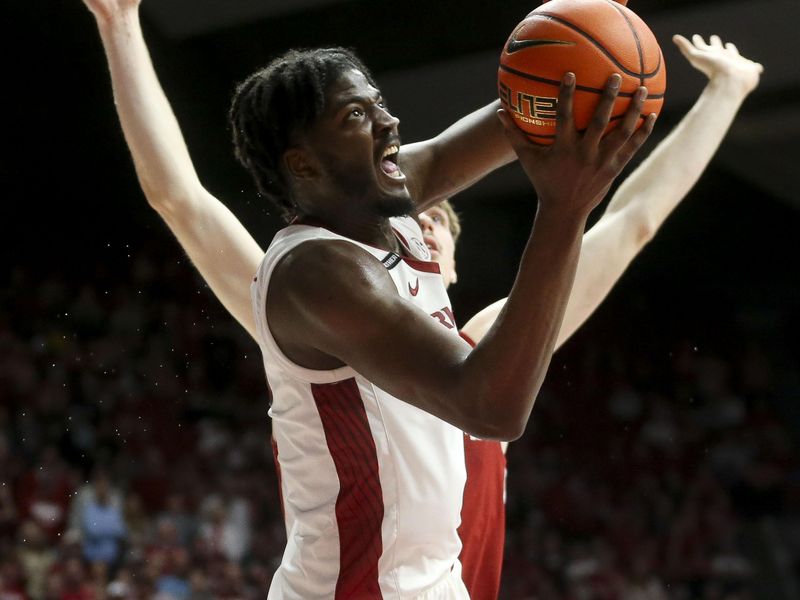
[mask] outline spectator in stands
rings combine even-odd
[[[67,515],[71,495],[74,488],[71,474],[59,456],[57,448],[53,445],[47,445],[40,451],[40,459],[37,464],[26,471],[21,478],[16,490],[20,518],[34,520],[42,527],[51,542],[57,542],[59,536],[63,531],[67,521]]]
[[[48,541],[44,532],[38,524],[31,520],[27,520],[20,526],[18,534],[18,545],[17,556],[22,567],[26,582],[26,592],[32,598],[37,600],[43,597],[45,592],[45,585],[47,574],[56,560],[56,551],[48,545]]]
[[[96,482],[102,479],[108,487],[108,501],[110,505],[117,507],[121,507],[123,503],[123,496],[119,489],[110,484],[110,475],[107,468],[103,466],[97,466],[93,470],[90,480],[81,485],[73,496],[69,509],[68,524],[68,532],[72,534],[73,532],[80,537],[83,526],[83,516],[88,505],[96,499]]]
[[[166,499],[166,508],[157,517],[158,521],[167,520],[172,522],[176,529],[178,541],[181,545],[187,546],[191,544],[195,536],[198,524],[196,518],[187,509],[185,496],[177,492],[171,492]]]
[[[115,503],[112,498],[111,483],[106,473],[101,470],[96,473],[92,481],[93,493],[91,498],[84,505],[81,516],[82,549],[85,560],[91,563],[101,563],[108,568],[115,567],[120,559],[124,541],[127,535],[127,530],[122,511],[121,502]]]

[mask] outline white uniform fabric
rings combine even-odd
[[[453,426],[386,393],[347,366],[331,371],[308,370],[293,363],[278,348],[266,320],[265,304],[271,273],[282,257],[295,246],[310,240],[345,240],[357,245],[385,264],[399,295],[439,321],[454,336],[457,331],[437,263],[432,263],[418,224],[410,217],[394,218],[391,225],[409,257],[404,257],[342,237],[321,227],[293,224],[277,233],[260,266],[251,290],[259,339],[272,398],[270,412],[280,474],[288,544],[270,589],[268,600],[358,599],[465,599],[469,597],[461,581],[458,559],[461,544],[457,535],[465,477],[463,434]]]

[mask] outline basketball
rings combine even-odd
[[[645,23],[632,11],[618,2],[610,0],[551,0],[531,12],[512,32],[502,51],[498,73],[498,89],[502,105],[513,117],[514,121],[535,144],[550,145],[556,134],[556,110],[561,79],[566,72],[573,72],[577,76],[573,104],[575,126],[580,131],[585,130],[596,108],[608,79],[614,73],[621,74],[622,81],[607,132],[619,124],[634,93],[642,84],[648,88],[648,96],[643,105],[639,126],[648,114],[661,112],[666,86],[666,72],[662,52],[654,35]]]

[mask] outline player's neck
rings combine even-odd
[[[379,216],[350,215],[340,212],[335,215],[309,215],[299,216],[294,223],[324,227],[338,234],[353,240],[378,248],[397,253],[401,253],[402,249],[388,218]]]
[[[334,229],[336,233],[357,241],[392,252],[400,252],[400,245],[388,218],[384,217],[370,217],[372,218],[349,219],[345,218],[339,219]]]

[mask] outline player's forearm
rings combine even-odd
[[[494,323],[467,359],[466,369],[473,390],[481,390],[478,395],[493,414],[495,421],[499,418],[503,431],[490,437],[513,439],[522,434],[548,368],[573,283],[585,219],[554,210],[540,209],[532,234],[522,258],[518,275],[510,295]]]
[[[731,124],[747,93],[735,78],[720,76],[709,82],[698,100],[689,112],[660,144],[622,184],[612,198],[606,212],[611,213],[627,209],[635,212],[640,224],[639,236],[650,238],[670,213],[695,184],[715,153]]]
[[[495,101],[462,118],[433,139],[409,146],[409,155],[413,155],[417,149],[425,150],[411,160],[409,167],[419,180],[419,196],[416,200],[420,211],[469,187],[494,170],[516,159],[515,155],[496,116],[500,101]]]
[[[645,243],[637,234],[638,221],[624,211],[605,215],[589,232],[584,235],[574,283],[556,344],[556,350],[573,335],[586,321],[603,301]]]
[[[170,209],[170,203],[186,199],[200,192],[201,187],[176,119],[156,76],[142,33],[138,13],[134,8],[106,21],[98,20],[98,26],[107,57],[118,115],[143,189],[148,199],[158,209]]]

